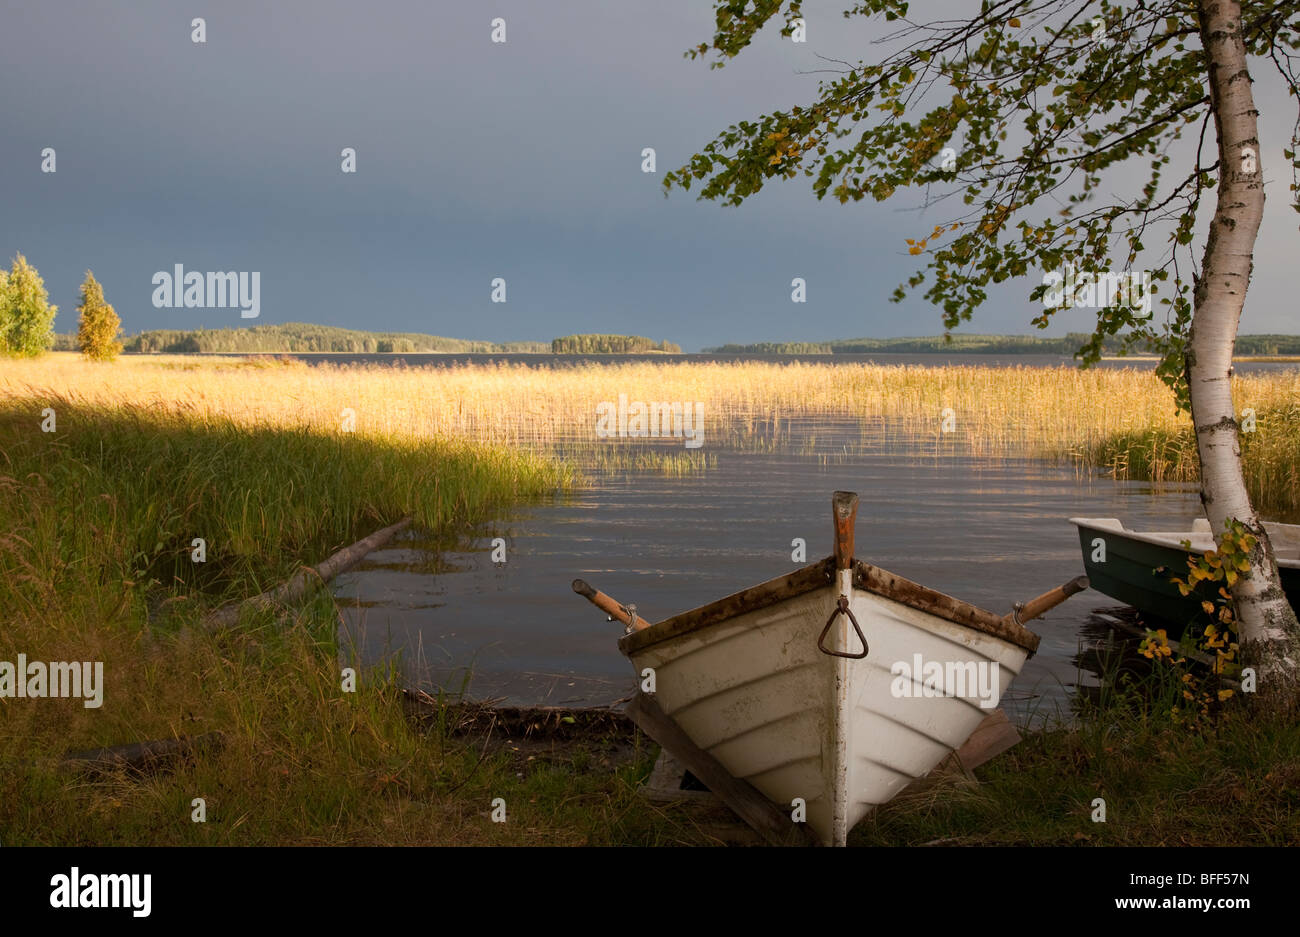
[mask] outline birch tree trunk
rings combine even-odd
[[[1300,626],[1282,591],[1274,551],[1249,499],[1242,469],[1237,422],[1231,392],[1232,354],[1252,268],[1252,255],[1263,213],[1265,195],[1255,107],[1241,30],[1241,6],[1237,0],[1198,0],[1199,28],[1205,58],[1219,149],[1219,180],[1216,209],[1208,235],[1201,273],[1194,290],[1194,310],[1186,367],[1201,469],[1201,497],[1217,541],[1230,517],[1242,523],[1257,537],[1250,559],[1251,571],[1233,586],[1243,661],[1256,669],[1259,699],[1271,709],[1292,710],[1300,694]]]

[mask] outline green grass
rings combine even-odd
[[[1237,709],[1210,726],[1194,730],[1163,719],[1145,719],[1130,712],[1095,713],[1074,728],[1030,733],[1020,745],[976,771],[980,785],[949,783],[915,796],[901,796],[855,830],[852,842],[859,845],[980,844],[1090,845],[1300,845],[1300,725],[1263,723]],[[1092,820],[1095,798],[1105,799],[1105,823]]]
[[[139,601],[151,587],[202,587],[206,592],[245,596],[283,578],[304,561],[316,559],[406,514],[428,530],[442,530],[485,518],[519,500],[573,485],[573,471],[532,455],[464,444],[325,434],[304,429],[249,429],[227,421],[193,422],[178,414],[155,414],[143,408],[88,407],[57,400],[10,400],[0,405],[1,481],[8,489],[0,513],[8,544],[27,544],[22,550],[0,552],[1,596],[27,614],[39,616],[72,589],[104,594],[105,579],[130,601]],[[40,412],[45,405],[57,411],[57,432],[39,432]],[[207,562],[200,565],[189,560],[193,538],[206,540]]]

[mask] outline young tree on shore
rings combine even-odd
[[[8,354],[22,356],[36,356],[47,350],[53,342],[53,323],[58,307],[51,305],[42,279],[21,253],[14,258],[3,294],[3,303],[0,307],[0,349]]]
[[[667,189],[701,183],[700,197],[738,206],[770,180],[808,176],[817,198],[886,200],[908,186],[923,190],[925,207],[961,203],[946,220],[906,241],[932,275],[925,297],[942,308],[945,328],[955,328],[986,300],[988,284],[1027,279],[1036,267],[1045,277],[1028,295],[1046,308],[1033,322],[1041,328],[1078,293],[1049,306],[1047,274],[1067,267],[1087,272],[1097,312],[1095,332],[1077,353],[1085,365],[1097,362],[1107,337],[1156,345],[1163,357],[1157,369],[1192,416],[1202,468],[1201,500],[1219,543],[1234,520],[1255,536],[1248,573],[1232,584],[1244,661],[1256,668],[1261,700],[1277,711],[1300,707],[1300,625],[1281,588],[1273,547],[1248,497],[1240,459],[1239,428],[1231,394],[1232,356],[1266,195],[1250,67],[1273,67],[1291,96],[1300,96],[1294,57],[1300,49],[1300,0],[1152,0],[1122,8],[1106,0],[971,0],[969,20],[910,21],[907,0],[857,0],[843,15],[877,17],[894,24],[880,43],[894,46],[868,63],[830,62],[839,77],[821,82],[813,102],[734,124],[663,181]],[[832,25],[802,19],[802,0],[714,0],[716,35],[686,53],[693,58],[715,52],[714,68],[740,53],[772,19],[787,37]],[[1118,257],[1126,274],[1143,257],[1153,283],[1168,285],[1161,324],[1115,289],[1098,297],[1097,280]],[[1195,232],[1203,194],[1218,191],[1198,260]],[[1135,166],[1146,172],[1145,182],[1126,195],[1108,169]],[[1300,126],[1297,121],[1286,157],[1296,187]],[[920,270],[894,292],[895,302],[928,280]],[[1218,141],[1205,152],[1211,124]],[[1143,242],[1161,234],[1154,249]]]
[[[112,361],[122,352],[122,344],[118,339],[121,331],[120,320],[113,307],[105,302],[102,287],[88,269],[80,291],[79,315],[77,341],[79,349],[84,356],[93,360]]]

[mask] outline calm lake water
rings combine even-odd
[[[615,647],[622,630],[570,590],[570,581],[580,576],[655,622],[804,565],[792,559],[792,539],[804,538],[810,563],[831,552],[830,496],[838,488],[860,493],[856,551],[858,558],[998,613],[1083,573],[1077,535],[1068,517],[1119,517],[1129,524],[1167,529],[1195,516],[1200,506],[1192,486],[1161,486],[1081,476],[1070,466],[1049,466],[1018,458],[992,459],[886,451],[856,426],[830,433],[822,424],[812,443],[786,453],[716,452],[716,466],[682,477],[627,472],[592,479],[589,487],[564,500],[520,509],[510,518],[484,528],[453,550],[441,552],[416,534],[372,555],[334,583],[350,636],[367,663],[396,658],[411,685],[527,705],[602,705],[628,696],[635,688],[631,666]],[[1004,708],[1021,720],[1068,715],[1075,683],[1097,684],[1076,662],[1090,610],[1119,603],[1091,590],[1072,599],[1030,626],[1043,637],[1040,649],[1004,696]],[[494,565],[490,553],[494,536],[507,540],[507,562]]]

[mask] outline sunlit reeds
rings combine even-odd
[[[598,439],[595,408],[622,395],[633,401],[703,402],[705,419],[702,450],[774,451],[789,446],[794,434],[805,449],[819,422],[858,423],[871,438],[901,448],[958,452],[978,457],[1025,457],[1101,465],[1123,476],[1189,481],[1198,474],[1194,448],[1170,443],[1190,430],[1188,416],[1175,413],[1172,395],[1150,370],[1013,367],[740,362],[714,363],[657,361],[551,367],[503,363],[414,369],[384,365],[308,365],[295,361],[129,357],[110,367],[88,363],[71,354],[6,363],[0,393],[64,394],[93,403],[127,403],[183,412],[192,420],[227,419],[241,425],[341,432],[352,413],[356,433],[391,439],[452,438],[580,456],[601,468],[654,467],[671,472],[708,465],[705,459],[686,460],[682,439]],[[1233,387],[1238,404],[1260,413],[1259,430],[1246,449],[1258,484],[1294,488],[1300,373],[1295,370],[1237,376]]]

